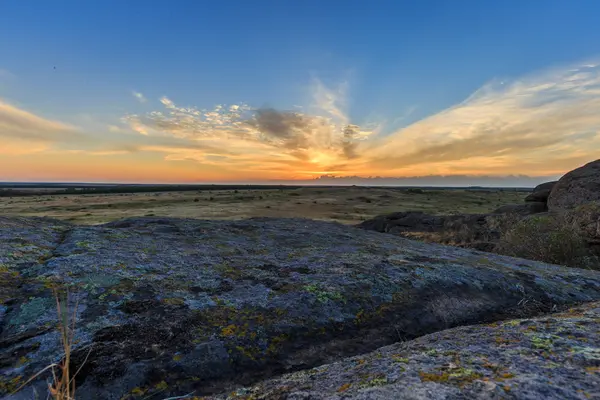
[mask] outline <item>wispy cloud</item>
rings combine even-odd
[[[552,160],[576,156],[573,160],[573,166],[598,156],[600,149],[600,66],[595,62],[584,65],[552,70],[513,81],[494,81],[484,86],[463,102],[457,105],[400,130],[383,140],[371,144],[366,160],[373,168],[401,172],[434,170],[447,172],[468,169],[484,173],[489,170],[516,171],[526,163],[537,173],[552,173],[556,171]]]
[[[129,132],[129,129],[124,128],[120,126],[112,124],[108,124],[107,127],[108,131],[114,133],[125,133]]]
[[[147,98],[141,93],[140,92],[132,91],[132,95],[141,103],[145,103],[147,102]]]
[[[161,97],[159,108],[148,113],[125,115],[120,122],[108,121],[88,126],[88,136],[81,133],[84,129],[45,118],[0,100],[0,153],[13,155],[39,152],[71,154],[75,158],[87,155],[110,157],[124,165],[127,160],[136,165],[149,165],[160,160],[177,161],[169,164],[170,171],[177,166],[211,172],[220,178],[269,179],[308,179],[323,176],[380,176],[384,177],[461,175],[496,176],[524,174],[536,176],[555,176],[598,157],[600,148],[600,63],[583,64],[548,70],[514,80],[493,81],[485,85],[459,104],[385,135],[379,135],[406,122],[415,110],[411,107],[387,118],[390,124],[370,120],[368,124],[357,123],[349,113],[348,83],[332,88],[315,79],[312,84],[313,99],[304,106],[295,106],[290,110],[259,108],[243,103],[217,105],[210,109],[179,106],[175,98]],[[144,95],[133,92],[138,101],[145,101]],[[98,126],[104,132],[93,132]]]
[[[165,110],[151,112],[144,115],[128,115],[124,119],[132,129],[145,136],[158,136],[166,134],[214,149],[211,153],[194,150],[185,152],[181,149],[166,156],[167,160],[183,157],[211,164],[218,163],[230,165],[234,161],[238,167],[261,171],[267,168],[282,168],[288,172],[293,169],[300,174],[314,174],[330,172],[325,166],[341,160],[357,158],[356,147],[357,143],[367,139],[373,132],[348,122],[350,118],[345,114],[340,98],[342,91],[331,91],[317,82],[314,101],[317,108],[322,111],[322,115],[310,114],[294,110],[257,109],[243,103],[216,106],[210,110],[191,107],[180,107],[168,97],[160,98]],[[221,152],[217,149],[227,149],[227,157],[220,158]]]
[[[22,154],[42,151],[46,149],[53,143],[81,138],[81,134],[75,128],[64,123],[43,118],[0,100],[0,153],[7,154]]]
[[[313,95],[315,104],[318,109],[323,111],[339,123],[346,124],[350,123],[346,112],[347,100],[348,82],[344,81],[335,88],[331,88],[324,85],[319,79],[313,78],[312,87]]]
[[[283,173],[295,172],[299,176],[317,176],[321,174],[402,176],[441,174],[502,174],[523,172],[523,166],[529,167],[528,173],[539,175],[553,175],[596,157],[600,148],[600,68],[597,63],[585,64],[547,71],[512,81],[493,81],[481,88],[463,102],[385,136],[379,136],[385,123],[362,125],[354,124],[347,112],[347,83],[331,90],[316,79],[313,83],[314,98],[309,113],[296,106],[293,110],[257,109],[246,104],[218,105],[210,110],[179,106],[167,96],[161,99],[164,109],[141,115],[129,115],[123,119],[135,132],[151,137],[168,135],[212,150],[208,152],[197,147],[167,152],[166,159],[185,159],[232,168],[248,168],[257,172],[270,168],[281,168]],[[392,126],[407,118],[415,111],[411,107],[393,120]]]

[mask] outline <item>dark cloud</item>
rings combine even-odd
[[[349,159],[358,157],[357,142],[361,133],[359,125],[338,126],[328,118],[291,111],[279,110],[272,108],[252,109],[247,106],[218,106],[211,111],[179,107],[166,97],[160,100],[166,106],[166,112],[154,111],[142,116],[132,115],[124,118],[133,129],[147,136],[153,131],[169,133],[175,137],[194,141],[205,140],[241,140],[251,147],[255,144],[264,144],[300,160],[309,160],[314,152],[331,153]]]
[[[342,149],[344,156],[348,159],[353,159],[359,157],[359,155],[357,152],[357,145],[358,147],[357,139],[360,132],[359,126],[350,124],[345,127],[343,131]]]

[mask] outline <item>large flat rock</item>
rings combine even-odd
[[[510,399],[531,400],[600,399],[600,303],[596,302],[571,309],[563,313],[532,319],[513,320],[485,325],[462,327],[431,334],[408,342],[391,345],[368,354],[345,359],[339,362],[291,374],[250,387],[236,390],[229,394],[213,398],[222,400],[345,399],[383,400],[394,399],[421,400],[464,399]]]
[[[77,292],[70,306],[78,305],[77,343],[73,368],[82,367],[78,377],[78,398],[95,399],[163,398],[195,391],[198,395],[217,393],[237,385],[248,385],[277,374],[308,368],[455,326],[539,314],[570,303],[600,300],[600,272],[573,269],[463,249],[429,244],[331,223],[299,219],[253,219],[242,221],[212,221],[154,218],[129,219],[99,226],[74,226],[43,219],[1,218],[0,223],[0,265],[2,302],[0,306],[0,394],[8,392],[28,377],[61,356],[58,333],[54,330],[56,311],[50,288],[57,283]],[[32,398],[30,387],[10,398]],[[44,382],[37,382],[38,391],[44,391]]]

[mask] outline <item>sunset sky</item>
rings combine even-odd
[[[324,175],[370,177],[407,177],[458,175],[499,177],[526,175],[545,180],[600,157],[600,2],[595,0],[413,1],[304,0],[300,1],[146,1],[98,0],[18,1],[0,0],[0,181],[111,182],[264,182],[314,179]]]

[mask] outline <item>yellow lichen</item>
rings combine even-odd
[[[404,363],[408,363],[409,361],[409,359],[405,357],[403,357],[399,354],[395,354],[393,355],[392,356],[392,360],[395,362]]]
[[[147,391],[148,390],[138,387],[136,387],[132,389],[130,393],[134,395],[139,396],[144,395]]]
[[[10,392],[14,392],[21,384],[22,376],[17,376],[9,380],[3,381],[5,380],[0,380],[0,391]]]
[[[483,377],[480,373],[475,372],[469,369],[458,368],[450,372],[444,371],[440,373],[429,373],[421,371],[419,374],[420,377],[423,382],[429,381],[439,383],[455,383],[461,386],[465,385]]]
[[[237,328],[236,326],[232,324],[233,325],[229,325],[223,328],[222,327],[221,334],[224,336],[234,336],[236,333]]]
[[[20,357],[18,361],[18,365],[22,365],[27,363],[28,361],[29,363],[29,359],[27,357],[23,356],[21,357]]]
[[[163,303],[168,305],[181,306],[181,305],[185,304],[185,300],[181,298],[166,298],[162,300]]]
[[[347,383],[341,386],[341,387],[337,389],[337,392],[341,393],[347,391],[351,386],[351,384],[349,383]]]

